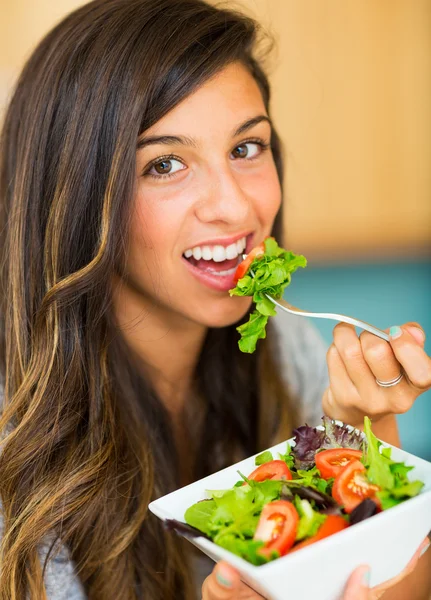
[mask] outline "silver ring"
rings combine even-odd
[[[378,380],[376,377],[376,382],[379,386],[384,387],[390,387],[394,386],[400,382],[403,378],[404,377],[403,373],[400,373],[397,377],[392,380],[388,381],[384,381]]]

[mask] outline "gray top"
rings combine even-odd
[[[280,311],[274,321],[276,328],[280,368],[286,377],[286,382],[298,409],[299,422],[311,425],[317,425],[320,421],[322,414],[321,402],[323,393],[328,384],[328,377],[325,358],[326,347],[314,326],[305,318],[292,315]],[[85,600],[86,596],[78,579],[66,548],[61,546],[59,553],[48,561],[45,579],[48,600]],[[195,572],[197,594],[199,598],[203,579],[211,572],[214,563],[202,554],[193,552],[192,557]],[[49,539],[41,548],[40,552],[42,561],[49,545]],[[0,536],[2,532],[1,510],[0,512]]]

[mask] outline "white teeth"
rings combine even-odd
[[[236,270],[236,266],[235,268],[227,270],[219,271],[211,271],[212,276],[213,275],[220,276],[224,276],[229,275],[229,276],[234,274]]]
[[[185,258],[189,258],[193,256],[195,260],[203,259],[207,261],[213,260],[215,262],[222,262],[228,259],[230,260],[235,258],[243,253],[246,247],[246,238],[244,237],[232,244],[226,247],[221,245],[209,246],[197,246],[186,250],[184,253]]]
[[[213,248],[212,255],[212,259],[216,262],[221,262],[225,261],[227,257],[227,253],[226,249],[222,246],[221,245],[217,245]]]
[[[200,247],[196,247],[192,249],[193,256],[196,260],[200,260],[202,257],[202,252]]]
[[[232,244],[227,247],[225,252],[227,260],[228,259],[233,259],[237,257],[238,255],[237,244],[235,243],[233,244]]]
[[[210,247],[208,246],[204,246],[202,249],[202,258],[207,261],[212,260],[212,251]]]

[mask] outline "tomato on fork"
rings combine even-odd
[[[234,281],[236,282],[240,279],[245,276],[247,272],[255,258],[264,254],[265,252],[265,247],[263,242],[251,250],[247,256],[238,266],[234,276]]]

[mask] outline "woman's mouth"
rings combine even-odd
[[[242,256],[246,249],[249,236],[245,236],[228,245],[223,245],[219,244],[211,245],[196,246],[185,251],[183,257],[193,274],[204,284],[214,289],[221,291],[227,291],[235,286],[234,277],[238,264],[242,261]]]

